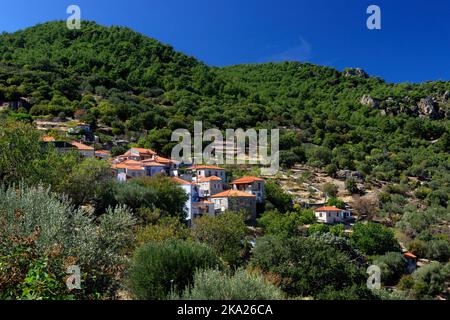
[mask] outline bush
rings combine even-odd
[[[265,187],[266,195],[266,200],[272,204],[276,209],[282,213],[284,213],[292,210],[293,206],[293,200],[292,196],[288,194],[282,189],[280,185],[274,182],[268,182]]]
[[[187,200],[187,196],[185,192],[169,178],[158,174],[157,176],[132,179],[130,182],[118,185],[115,191],[115,198],[118,203],[127,205],[134,209],[144,208],[155,209],[160,209],[163,216],[173,216],[178,218],[182,221],[184,221],[186,217],[186,213],[184,211],[184,207]]]
[[[376,223],[370,222],[366,224],[362,223],[358,223],[354,225],[352,233],[350,239],[351,243],[357,248],[366,254],[369,255],[383,254],[390,251],[394,252],[401,250],[392,230],[381,225]]]
[[[221,265],[219,260],[210,247],[204,244],[189,242],[178,240],[155,243],[155,242],[148,243],[137,249],[133,257],[128,279],[131,292],[138,299],[142,300],[165,299],[170,292],[173,291],[179,294],[188,284],[192,283],[194,274],[197,269],[215,268]]]
[[[240,260],[243,255],[241,251],[243,250],[243,241],[247,233],[247,228],[244,222],[244,215],[239,213],[231,212],[226,212],[214,217],[208,216],[204,216],[195,220],[191,232],[193,239],[208,244],[213,248],[217,255],[221,257],[224,261],[231,265],[235,265],[239,264]]]
[[[186,288],[182,294],[180,299],[187,300],[276,300],[283,299],[283,293],[274,285],[267,282],[262,276],[254,274],[250,274],[243,269],[238,269],[232,276],[218,270],[200,270],[195,273],[193,285],[191,288]]]
[[[328,183],[330,182],[323,184],[322,190],[327,196],[332,198],[336,198],[336,197],[338,193],[338,186],[332,183]]]
[[[7,262],[1,261],[0,266],[7,266],[8,270],[21,270],[20,275],[11,283],[1,284],[15,288],[9,293],[17,295],[27,278],[26,274],[38,268],[40,275],[35,277],[48,277],[49,285],[52,279],[57,277],[59,282],[66,270],[62,270],[63,264],[78,265],[83,272],[83,291],[77,295],[81,297],[91,297],[100,291],[107,295],[107,289],[118,284],[115,279],[126,261],[122,252],[131,245],[134,220],[129,211],[124,208],[109,209],[106,214],[102,215],[97,223],[81,209],[74,209],[68,200],[61,200],[59,196],[42,187],[21,187],[0,188],[0,254]],[[35,293],[34,298],[57,298],[59,293],[55,290],[52,297],[50,287],[48,292]]]
[[[390,286],[397,284],[397,283],[406,270],[407,265],[407,261],[401,253],[397,252],[389,252],[383,255],[378,256],[373,259],[373,264],[379,266],[382,272],[381,277],[383,284]]]
[[[351,286],[364,284],[366,280],[365,270],[357,263],[351,260],[349,256],[332,245],[318,239],[306,238],[299,237],[295,238],[283,239],[271,237],[264,237],[257,240],[256,246],[253,251],[253,256],[250,262],[253,267],[259,268],[265,273],[278,275],[281,278],[279,282],[281,289],[291,296],[319,296],[324,290],[331,291],[338,291]]]
[[[265,234],[270,235],[275,235],[281,237],[291,237],[299,234],[299,227],[303,225],[300,214],[296,213],[290,213],[282,214],[277,211],[268,211],[261,216],[258,220],[258,224],[263,227]]]
[[[146,226],[139,230],[137,234],[137,240],[139,245],[141,245],[150,242],[162,242],[168,240],[174,240],[178,239],[185,240],[189,235],[189,231],[187,227],[179,221],[179,219],[175,217],[164,217],[159,221],[155,224]]]
[[[431,264],[423,266],[415,271],[412,275],[413,284],[412,285],[412,289],[414,293],[417,298],[434,298],[438,294],[442,292],[446,289],[446,284],[444,284],[450,280],[450,264],[445,265],[445,266],[440,263],[436,262]]]

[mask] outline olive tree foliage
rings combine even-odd
[[[10,249],[9,239],[29,237],[32,233],[38,233],[36,244],[37,250],[43,254],[49,250],[56,250],[62,257],[74,257],[78,265],[91,268],[115,265],[124,262],[122,251],[132,240],[132,227],[135,222],[129,211],[124,207],[111,208],[96,221],[84,211],[73,207],[67,198],[51,192],[48,188],[41,186],[29,187],[22,185],[18,187],[0,187],[0,254]]]
[[[249,272],[244,269],[239,269],[232,275],[226,273],[216,269],[198,270],[194,277],[193,286],[185,289],[181,296],[182,300],[278,300],[283,299],[284,295],[282,291],[274,285],[266,281],[261,275]],[[176,295],[171,298],[178,299]]]

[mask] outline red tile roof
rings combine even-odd
[[[123,169],[137,171],[142,171],[146,170],[141,166],[137,165],[132,165],[123,163],[119,163],[112,166],[113,169]]]
[[[222,179],[216,176],[212,176],[207,178],[202,178],[197,181],[199,183],[205,182],[216,181],[222,181]]]
[[[155,157],[154,161],[155,161],[162,164],[172,164],[175,162],[170,159],[164,158],[165,157],[156,156]]]
[[[403,254],[404,256],[408,258],[417,259],[417,255],[416,257],[413,253],[409,252],[407,252]]]
[[[132,151],[136,151],[141,154],[156,155],[156,152],[150,149],[140,148],[131,148],[127,153]]]
[[[95,150],[94,147],[91,147],[84,144],[80,143],[76,141],[72,141],[69,143],[79,150],[88,151],[93,151]]]
[[[315,209],[316,212],[331,211],[343,211],[343,209],[340,209],[334,206],[325,206]]]
[[[190,182],[177,177],[172,177],[172,180],[177,183],[181,185],[192,185],[192,183]]]
[[[106,150],[96,150],[95,153],[98,154],[107,155],[111,155],[111,152]]]
[[[228,190],[214,195],[209,198],[220,198],[237,197],[249,197],[253,198],[256,197],[255,195],[247,193],[237,190]]]
[[[217,166],[203,165],[195,165],[187,169],[190,170],[202,170],[206,169],[215,170],[224,170],[226,169]]]
[[[259,178],[251,176],[247,176],[237,179],[231,183],[232,185],[243,184],[250,184],[257,181],[264,181],[264,179]]]

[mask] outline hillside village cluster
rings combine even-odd
[[[151,177],[161,174],[171,177],[187,194],[188,199],[185,205],[186,221],[190,226],[193,220],[204,215],[214,216],[226,211],[243,211],[247,213],[249,221],[255,221],[257,216],[257,206],[264,206],[265,200],[265,179],[248,175],[232,181],[227,181],[225,169],[217,166],[209,165],[198,165],[184,166],[177,162],[160,156],[153,150],[133,147],[123,154],[113,158],[110,152],[105,150],[96,150],[92,147],[77,141],[58,141],[49,136],[42,137],[43,143],[52,143],[59,152],[78,151],[82,157],[103,159],[110,162],[113,176],[120,182],[125,182],[131,179],[142,177]],[[351,214],[348,210],[344,210],[331,206],[323,206],[315,209],[315,214],[318,222],[331,224],[344,222],[351,218]]]

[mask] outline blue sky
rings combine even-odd
[[[381,77],[390,82],[420,82],[430,80],[450,80],[450,1],[444,0],[279,0],[127,0],[120,1],[104,0],[41,0],[37,1],[21,0],[0,0],[0,31],[14,31],[45,21],[67,19],[66,9],[69,4],[78,4],[82,11],[82,19],[94,20],[103,25],[124,25],[173,46],[178,50],[193,56],[210,65],[221,66],[245,63],[257,63],[271,61],[295,60],[330,66],[340,69],[347,67],[361,67],[372,75]],[[366,26],[367,15],[366,10],[372,3],[382,8],[382,30],[368,30]]]

